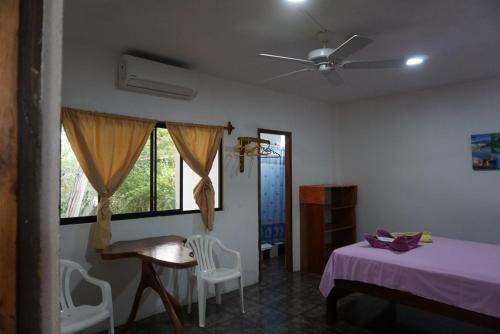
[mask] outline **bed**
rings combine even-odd
[[[336,306],[338,300],[351,292],[359,292],[383,298],[393,302],[404,304],[494,329],[500,330],[500,245],[489,244],[434,237],[433,242],[424,244],[408,252],[401,253],[383,249],[372,248],[364,241],[337,249],[331,255],[324,270],[320,285],[320,291],[327,299],[327,315],[334,321],[337,315]]]

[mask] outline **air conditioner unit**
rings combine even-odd
[[[147,94],[187,100],[191,100],[196,97],[199,84],[199,78],[197,73],[181,68],[129,55],[121,55],[118,72],[118,86],[120,89]]]

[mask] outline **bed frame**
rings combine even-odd
[[[327,316],[330,321],[335,322],[337,318],[337,301],[340,299],[353,292],[358,292],[387,300],[391,303],[390,311],[395,317],[395,303],[409,306],[474,324],[480,326],[500,331],[500,318],[498,318],[472,311],[467,310],[454,306],[420,297],[407,292],[378,286],[376,285],[355,281],[335,279],[335,286],[330,293],[327,299]]]

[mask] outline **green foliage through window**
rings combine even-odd
[[[167,129],[157,128],[157,136],[156,177],[157,188],[156,189],[156,193],[157,211],[180,209],[180,203],[179,194],[174,190],[180,188],[179,179],[180,169],[180,157],[170,136]]]
[[[151,148],[151,139],[146,144],[137,161],[124,182],[113,195],[110,200],[112,210],[114,214],[137,212],[145,212],[150,211],[150,202],[151,198],[150,193],[151,158],[150,154]]]
[[[79,164],[71,148],[68,140],[64,131],[62,129],[61,138],[61,193],[60,214],[61,218],[83,216],[91,216],[96,214],[98,201],[98,197],[97,193],[88,181]]]

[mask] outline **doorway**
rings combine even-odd
[[[259,281],[262,276],[262,271],[265,270],[264,261],[273,260],[284,261],[286,270],[290,272],[293,270],[292,223],[292,167],[292,149],[291,132],[263,129],[258,129],[258,138],[270,141],[270,147],[275,154],[270,157],[258,157],[258,228],[259,270]]]

